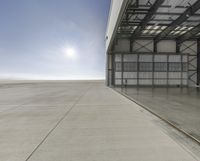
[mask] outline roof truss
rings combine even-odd
[[[200,34],[199,30],[200,26],[199,24],[200,18],[200,12],[197,11],[200,10],[200,0],[196,0],[192,5],[178,5],[174,6],[174,10],[167,12],[173,7],[170,5],[166,4],[166,0],[154,0],[153,4],[149,3],[141,5],[138,0],[136,0],[134,5],[132,1],[124,13],[122,20],[117,32],[118,37],[123,37],[124,34],[133,40],[136,39],[151,38],[158,42],[163,39],[172,39],[179,40],[179,42],[184,41],[190,39],[195,39],[200,38]],[[150,0],[146,0],[147,2]]]
[[[159,41],[164,37],[165,37],[171,32],[179,25],[183,23],[185,21],[191,16],[193,15],[199,10],[200,6],[200,0],[197,0],[193,5],[186,9],[187,10],[174,21],[169,25],[171,26],[169,26],[155,38],[156,43],[157,42]]]

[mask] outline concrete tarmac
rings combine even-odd
[[[74,82],[45,82],[35,83],[3,84],[0,85],[0,161],[195,161],[199,160],[191,151],[179,144],[154,123],[153,117],[143,112],[142,108],[111,89],[106,87],[103,82],[80,81]]]

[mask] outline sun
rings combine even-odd
[[[75,48],[71,47],[67,48],[66,48],[64,52],[66,57],[70,59],[74,59],[73,60],[77,58],[77,53]]]

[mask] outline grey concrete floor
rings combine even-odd
[[[183,147],[163,131],[160,127],[155,124],[155,119],[150,115],[143,112],[141,107],[105,86],[103,82],[94,82],[79,81],[75,82],[53,82],[10,84],[6,85],[0,84],[0,160],[5,161],[194,161],[199,159],[190,150]]]
[[[195,88],[117,88],[117,90],[123,93],[124,93],[132,98],[137,101],[151,109],[151,110],[179,128],[183,130],[200,141],[200,91]]]

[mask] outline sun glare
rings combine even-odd
[[[76,49],[74,48],[66,48],[65,51],[65,56],[70,59],[76,59],[77,57]]]

